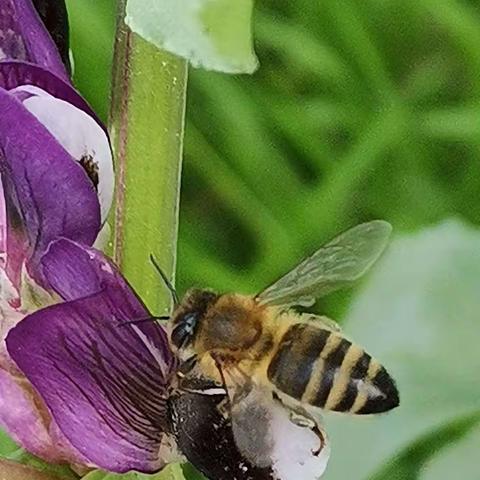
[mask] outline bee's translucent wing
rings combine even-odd
[[[350,284],[362,276],[373,264],[379,257],[385,248],[392,229],[390,223],[380,220],[377,220],[361,224],[346,231],[322,247],[292,270],[255,297],[259,302],[265,304],[311,306],[316,299],[340,288]]]
[[[342,330],[339,324],[333,320],[325,316],[320,316],[308,313],[303,313],[305,314],[301,314],[301,318],[306,321],[311,322],[315,324],[320,327],[333,332],[341,332]]]

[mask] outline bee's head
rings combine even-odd
[[[203,318],[209,307],[213,305],[217,300],[219,296],[215,293],[209,290],[193,289],[187,293],[182,301],[173,314],[171,336],[170,334],[172,344],[179,349],[189,347],[194,339],[199,324]]]

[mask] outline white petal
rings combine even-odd
[[[98,170],[98,184],[97,189],[100,205],[102,222],[106,220],[113,198],[114,174],[111,150],[106,134],[97,122],[85,112],[65,101],[55,98],[37,87],[23,86],[14,90],[27,92],[32,95],[23,101],[24,106],[41,122],[67,151],[78,161],[84,160],[90,157]]]
[[[2,302],[7,303],[13,301],[18,298],[18,293],[13,285],[9,279],[4,269],[0,267],[0,305]]]
[[[292,480],[296,479],[309,480],[316,480],[321,478],[325,471],[330,455],[330,446],[325,433],[324,438],[325,442],[322,450],[317,454],[311,453],[319,448],[319,437],[308,428],[295,425],[290,420],[288,411],[279,406],[275,406],[272,410],[272,421],[271,426],[272,436],[275,441],[272,455],[273,463],[272,468],[277,475],[279,480]]]
[[[106,249],[109,245],[110,240],[112,231],[110,226],[109,223],[104,223],[93,245],[94,248],[98,250],[105,251]]]
[[[330,447],[326,436],[322,430],[323,440],[307,426],[300,426],[292,422],[290,409],[280,401],[273,399],[270,390],[259,387],[253,387],[247,395],[233,403],[231,412],[232,416],[232,427],[237,447],[247,460],[253,464],[262,468],[270,467],[276,480],[319,480],[325,471],[330,454]]]
[[[0,366],[5,366],[8,362],[9,356],[6,349],[5,339],[10,329],[16,325],[24,316],[23,314],[12,306],[10,302],[18,300],[18,293],[8,278],[4,269],[0,267]]]
[[[30,95],[36,96],[49,97],[56,98],[41,88],[34,85],[20,85],[22,86],[16,87],[17,88],[11,90],[10,93],[16,94],[23,93],[21,92],[26,93]]]

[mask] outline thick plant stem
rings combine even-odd
[[[124,3],[120,1],[116,40],[113,78],[110,132],[115,155],[116,179],[116,198],[111,220],[112,236],[109,252],[126,277],[153,314],[165,314],[171,305],[169,293],[149,259],[153,255],[169,278],[173,279],[175,269],[183,134],[184,130],[185,96],[187,73],[186,61],[153,46],[129,30],[124,24]]]

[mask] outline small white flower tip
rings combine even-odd
[[[278,405],[272,411],[271,429],[274,446],[272,457],[273,462],[272,467],[279,480],[292,480],[296,479],[309,480],[317,480],[322,477],[326,469],[330,455],[330,445],[325,432],[321,432],[322,439],[309,428],[297,425],[290,420],[289,412]]]
[[[23,101],[24,106],[43,124],[72,157],[80,163],[95,186],[99,199],[102,225],[105,221],[113,201],[114,181],[113,160],[109,142],[106,134],[99,124],[89,115],[82,110],[65,101],[54,97],[37,87],[27,86],[16,88],[17,92],[21,90],[29,94]]]
[[[258,467],[271,469],[273,479],[278,480],[317,480],[321,478],[325,471],[330,455],[330,447],[326,435],[312,418],[304,418],[305,422],[294,422],[294,417],[303,417],[303,415],[294,414],[292,409],[279,400],[273,399],[271,393],[266,389],[254,387],[247,395],[232,407],[232,427],[237,446],[239,450],[249,462]]]

